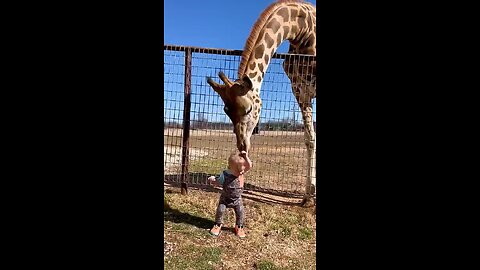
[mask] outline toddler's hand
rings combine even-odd
[[[217,183],[216,178],[215,180],[215,176],[210,176],[208,179],[210,185],[213,185]]]
[[[247,156],[247,152],[246,151],[242,151],[239,153],[243,156]]]

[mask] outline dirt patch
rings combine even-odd
[[[172,168],[181,166],[182,154],[182,148],[177,146],[166,146],[165,144],[164,149],[164,170],[166,173],[174,171],[172,169]],[[195,160],[197,160],[203,157],[208,156],[208,151],[206,151],[199,149],[189,149],[189,155],[190,161]]]

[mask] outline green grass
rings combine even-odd
[[[287,213],[283,209],[283,214],[277,215],[279,214],[267,215],[266,214],[267,222],[271,231],[280,235],[284,238],[288,238],[292,236],[292,231],[299,226],[300,222],[298,221],[301,219],[297,214]]]
[[[187,237],[194,237],[198,238],[201,237],[205,235],[205,233],[194,228],[192,228],[192,226],[187,225],[183,223],[171,223],[168,229],[170,231],[178,233],[183,235]]]
[[[283,237],[290,237],[291,235],[292,228],[287,225],[288,224],[276,223],[272,223],[269,228],[273,232],[279,234]]]
[[[208,270],[214,270],[216,266],[220,260],[221,256],[221,250],[216,247],[206,247],[188,246],[181,255],[174,256],[166,260],[165,263],[164,269],[168,270],[171,269],[185,269]]]
[[[222,159],[204,158],[205,159],[196,160],[192,160],[189,165],[189,172],[194,173],[204,173],[210,175],[216,175],[218,174],[227,168],[227,161],[226,159]]]
[[[274,263],[270,261],[266,260],[261,260],[263,261],[259,261],[256,265],[258,270],[276,270],[278,269]]]
[[[308,228],[304,228],[300,227],[297,231],[298,232],[297,237],[298,235],[298,239],[303,240],[308,240],[313,239],[313,235],[314,233],[312,229]]]

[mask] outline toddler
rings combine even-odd
[[[239,154],[235,152],[231,154],[228,160],[228,170],[224,170],[218,177],[212,176],[208,178],[211,184],[222,185],[223,189],[216,212],[215,221],[215,225],[210,231],[211,234],[217,236],[220,234],[223,223],[223,215],[226,208],[234,208],[236,219],[235,230],[235,234],[241,238],[245,238],[245,233],[243,227],[244,218],[242,198],[241,197],[244,185],[244,174],[252,168],[253,166],[252,162],[248,156],[246,151],[243,151]]]

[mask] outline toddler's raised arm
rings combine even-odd
[[[245,159],[247,162],[246,166],[245,167],[244,173],[248,171],[253,167],[253,163],[248,156],[247,152],[246,151],[242,151],[241,154]]]

